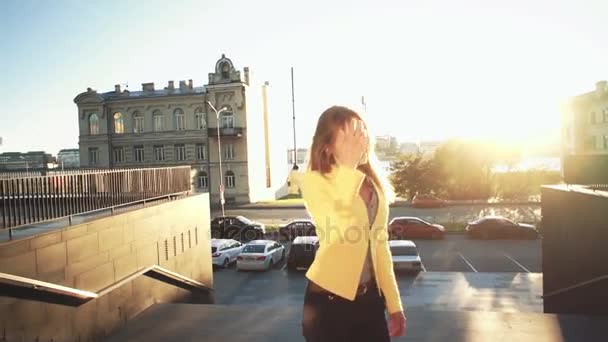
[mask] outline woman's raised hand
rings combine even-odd
[[[340,165],[351,168],[356,168],[365,156],[369,144],[367,130],[362,121],[361,120],[353,119],[350,123],[346,124],[344,128],[339,131],[336,136],[336,140],[334,146],[334,153],[336,161]]]

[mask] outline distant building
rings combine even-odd
[[[562,109],[562,122],[561,126],[562,144],[562,155],[585,154],[608,154],[608,81],[601,81],[596,83],[595,90],[584,94],[573,97]]]
[[[42,151],[32,151],[27,153],[15,152],[7,152],[0,154],[0,171],[46,171],[48,168],[48,164],[53,163],[54,159],[51,154],[48,154]]]
[[[143,83],[141,91],[129,91],[116,84],[114,91],[99,93],[89,88],[74,99],[78,107],[78,118],[80,133],[80,164],[85,167],[152,167],[190,165],[193,169],[193,190],[201,192],[209,192],[211,203],[219,203],[220,177],[223,181],[226,203],[246,203],[275,198],[275,188],[285,183],[286,174],[272,168],[271,161],[280,162],[273,155],[276,148],[270,142],[268,127],[268,83],[261,84],[255,83],[247,67],[242,71],[236,70],[231,60],[222,55],[209,75],[208,84],[194,87],[193,80],[181,81],[176,85],[172,80],[164,87],[156,88],[154,83]],[[221,144],[222,175],[219,168],[218,136],[218,125]],[[208,101],[218,110],[225,108],[218,120]]]
[[[306,148],[297,148],[296,164],[298,169],[303,171],[307,168],[309,160],[309,150]],[[287,170],[288,172],[292,170],[294,163],[293,157],[294,155],[294,149],[287,149]]]
[[[419,152],[423,154],[433,154],[437,148],[443,144],[443,142],[439,141],[424,141],[419,143]]]
[[[57,163],[59,168],[80,168],[80,149],[63,149],[58,152],[57,157]]]
[[[399,145],[399,149],[400,153],[405,154],[416,154],[420,152],[420,151],[419,147],[417,143],[409,142],[404,142]]]
[[[396,138],[389,135],[383,136],[376,136],[374,140],[374,146],[375,152],[379,158],[388,158],[393,156],[399,153],[399,145]]]

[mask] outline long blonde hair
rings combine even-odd
[[[356,119],[361,120],[367,128],[368,126],[358,113],[348,108],[341,106],[332,106],[323,112],[319,118],[310,150],[310,155],[308,167],[309,170],[317,171],[324,175],[328,174],[337,163],[333,150],[333,148],[338,130],[344,128],[351,120]],[[379,172],[378,162],[374,152],[373,141],[370,137],[370,146],[368,146],[368,156],[366,164],[361,164],[356,168],[368,176],[381,188],[389,202],[393,202],[395,197],[393,189],[384,172]]]

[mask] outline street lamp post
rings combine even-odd
[[[216,122],[217,127],[218,145],[219,170],[220,188],[219,187],[220,194],[220,201],[222,212],[222,217],[226,216],[225,215],[225,211],[224,206],[225,202],[224,193],[223,174],[222,169],[221,144],[220,133],[220,121],[219,117],[220,113],[227,110],[226,106],[222,108],[219,111],[212,105],[210,101],[207,101],[207,103],[214,112],[215,112],[217,121]]]

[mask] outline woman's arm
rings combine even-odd
[[[351,219],[353,202],[357,196],[365,175],[360,171],[342,166],[338,166],[334,173],[335,178],[332,182],[316,171],[308,171],[301,176],[299,184],[306,207],[317,226],[319,237],[329,237],[328,235],[333,228],[338,228],[338,232],[347,228]]]
[[[394,272],[392,259],[388,241],[388,234],[384,228],[379,235],[378,240],[378,249],[377,253],[378,259],[378,274],[381,288],[385,296],[387,308],[389,314],[400,312],[403,312],[403,306],[401,300],[400,294]]]

